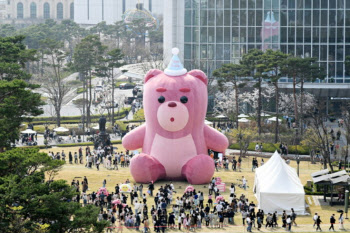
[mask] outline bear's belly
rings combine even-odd
[[[192,158],[197,155],[196,145],[195,144],[191,134],[181,138],[175,139],[171,139],[165,138],[157,134],[156,135],[152,143],[151,151],[150,155],[156,158],[165,168],[167,177],[170,178],[181,178],[181,170],[183,166],[186,162]]]

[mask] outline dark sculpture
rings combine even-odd
[[[107,122],[106,118],[102,116],[99,120],[99,134],[94,137],[94,146],[96,150],[100,145],[103,149],[105,146],[109,146],[111,144],[110,139],[110,137],[108,133],[106,133],[106,122]]]
[[[105,132],[106,130],[106,118],[102,116],[99,120],[99,128],[100,132]]]

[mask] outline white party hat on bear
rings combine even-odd
[[[172,50],[172,54],[173,54],[172,58],[168,66],[165,70],[164,72],[166,75],[173,76],[179,76],[183,75],[187,73],[187,71],[183,66],[178,56],[179,52],[179,49],[177,48],[173,48]]]

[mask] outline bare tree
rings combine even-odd
[[[56,115],[56,121],[58,128],[61,123],[61,110],[64,99],[70,90],[70,86],[65,83],[62,76],[62,72],[64,60],[66,56],[65,55],[61,48],[63,48],[63,44],[50,39],[46,39],[41,42],[43,49],[45,55],[46,53],[46,58],[44,64],[47,68],[46,70],[45,79],[43,87],[48,95],[48,99],[50,103],[54,106],[54,108]]]
[[[350,104],[348,103],[343,109],[343,119],[344,125],[343,125],[345,132],[346,143],[345,150],[345,154],[344,163],[345,165],[348,159],[349,150],[350,138]]]
[[[326,114],[322,106],[322,103],[319,103],[317,107],[314,111],[310,113],[310,122],[309,127],[304,136],[304,139],[302,143],[307,145],[311,148],[315,150],[320,152],[323,158],[324,162],[324,169],[327,169],[327,162],[332,172],[333,172],[333,168],[331,163],[330,152],[330,145],[332,141],[332,137],[328,127],[325,120],[326,118]]]

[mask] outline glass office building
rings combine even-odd
[[[242,55],[252,48],[280,50],[284,52],[295,56],[314,57],[318,58],[319,65],[326,69],[328,75],[324,82],[331,83],[350,83],[350,74],[345,71],[344,61],[346,56],[350,56],[350,0],[182,0],[177,0],[176,7],[177,12],[182,11],[183,20],[178,20],[183,26],[183,33],[180,46],[183,50],[184,63],[187,69],[200,68],[209,74],[224,63],[238,63]],[[284,77],[280,82],[289,82]]]

